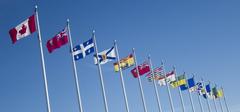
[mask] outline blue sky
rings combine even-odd
[[[234,0],[203,0],[199,1],[183,0],[138,0],[104,0],[100,1],[94,0],[84,0],[80,1],[74,0],[62,1],[64,0],[52,1],[42,0],[37,2],[29,0],[22,1],[2,0],[0,4],[1,15],[0,28],[1,73],[0,78],[0,111],[5,112],[42,112],[46,111],[45,98],[39,47],[38,41],[36,33],[28,37],[18,41],[13,46],[8,31],[34,13],[34,5],[38,3],[40,24],[44,49],[49,90],[52,111],[61,112],[78,112],[76,94],[71,59],[68,45],[49,54],[45,46],[46,42],[65,27],[67,18],[69,18],[72,36],[74,45],[80,44],[90,38],[92,29],[96,29],[96,35],[99,52],[113,46],[113,39],[118,41],[120,57],[124,57],[128,55],[133,47],[136,48],[138,63],[142,63],[150,53],[155,67],[160,65],[161,60],[165,60],[166,71],[171,70],[172,66],[176,66],[178,74],[182,74],[185,70],[189,77],[195,72],[197,79],[203,78],[224,87],[229,106],[232,112],[239,112],[240,108],[237,83],[240,77],[238,74],[240,63],[239,59],[240,55],[239,51],[240,21],[240,1]],[[84,59],[77,61],[77,68],[79,76],[80,88],[82,96],[83,107],[86,112],[103,112],[104,110],[99,78],[97,68],[94,64],[93,56],[91,55]],[[102,66],[106,91],[110,112],[121,112],[125,111],[119,73],[113,73],[113,64],[111,62]],[[123,71],[131,112],[143,112],[137,80],[130,74],[130,69]],[[157,112],[157,105],[152,84],[142,77],[142,81],[147,105],[149,112]],[[169,112],[170,108],[165,87],[158,87],[160,97],[164,111]],[[181,112],[180,100],[176,89],[171,89],[176,112]],[[183,92],[184,99],[187,109],[191,112],[187,93]],[[196,109],[200,112],[196,94],[194,94],[193,98]],[[203,108],[207,108],[205,100]],[[213,109],[213,102],[211,102],[212,107]]]

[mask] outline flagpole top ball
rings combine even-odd
[[[39,8],[37,7],[39,6],[35,5],[35,9]]]
[[[94,33],[95,33],[95,30],[91,31]]]
[[[67,19],[67,23],[68,22],[71,20]]]
[[[118,42],[116,41],[118,40],[114,40],[114,43]]]

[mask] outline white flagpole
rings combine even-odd
[[[120,65],[120,61],[118,49],[117,43],[116,39],[114,42],[115,52],[117,56],[118,67],[119,69],[121,81],[121,83],[123,91],[125,101],[126,111],[129,112],[128,98],[127,97],[125,86],[123,75],[121,66]]]
[[[75,82],[76,88],[78,97],[78,101],[79,111],[82,112],[83,112],[82,102],[81,99],[80,88],[79,84],[77,71],[76,66],[75,59],[74,61],[73,49],[72,38],[71,37],[70,26],[69,19],[67,19],[67,25],[68,33],[70,41],[70,46],[72,59],[73,67]]]
[[[106,112],[110,111],[108,109],[108,105],[106,96],[104,84],[103,79],[102,71],[101,66],[99,62],[99,58],[96,58],[97,60],[97,63],[99,74],[100,79],[101,83],[102,92],[104,101],[105,108],[105,112]],[[93,36],[94,44],[94,48],[96,53],[96,57],[98,56],[98,50],[96,40],[95,34],[95,30],[93,30]]]
[[[198,98],[198,101],[200,106],[201,112],[205,112],[204,111],[201,99],[200,98],[200,94],[198,93],[196,93]],[[203,84],[203,80],[201,78],[201,80]]]
[[[222,99],[218,98],[219,100],[220,105],[221,109],[222,112],[224,112],[221,100]]]
[[[200,100],[200,96],[201,95],[197,94],[199,103],[201,110],[201,112],[204,112],[201,99]]]
[[[205,82],[204,82],[202,78],[204,88],[206,93],[206,100],[208,107],[209,112],[211,112],[211,109],[209,101],[208,96],[209,93],[207,93],[206,88]]]
[[[170,103],[171,109],[172,112],[176,112],[175,111],[173,103],[171,94],[170,90],[169,85],[166,79],[166,73],[164,67],[164,65],[163,60],[161,64],[162,64],[164,74],[166,86],[167,86],[168,95]]]
[[[214,102],[215,111],[218,112],[216,104],[216,98],[215,95],[213,100]]]
[[[181,100],[182,110],[184,112],[186,111],[185,108],[184,102],[182,94],[180,87],[176,87],[178,88],[179,95]],[[176,81],[179,81],[177,77],[177,74],[176,69],[177,68],[173,67],[175,72],[176,77]],[[184,74],[185,74],[185,73],[184,72]]]
[[[149,54],[148,58],[151,70],[153,81],[154,88],[157,101],[158,105],[159,112],[164,112],[162,110],[161,103],[159,95],[158,90],[156,85],[155,76],[152,63],[150,55]]]
[[[195,108],[193,102],[192,96],[190,90],[189,92],[189,88],[188,79],[186,75],[187,82],[187,86],[188,90],[187,89],[189,96],[190,100],[192,109],[193,112],[195,112]]]
[[[140,89],[142,101],[144,108],[144,112],[147,112],[147,109],[145,101],[143,89],[141,79],[139,73],[138,67],[137,60],[135,52],[135,51],[134,47],[132,50],[133,52],[135,63],[136,70],[138,77],[138,81]]]
[[[218,112],[216,102],[216,97],[213,92],[213,99],[214,103],[215,111]],[[216,85],[215,86],[216,88]]]
[[[221,88],[223,92],[223,95],[224,101],[227,111],[228,112],[230,112],[226,99],[225,94],[222,86]]]
[[[37,10],[38,8],[36,4],[35,9],[35,11],[37,26],[38,35],[40,50],[41,55],[42,67],[44,81],[45,91],[46,98],[47,108],[48,112],[51,112],[50,100],[49,99],[48,86],[46,73],[45,64],[43,50],[42,44],[41,33],[40,28],[38,14],[38,10]]]

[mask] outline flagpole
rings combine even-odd
[[[79,111],[82,112],[83,112],[82,102],[81,99],[80,88],[79,84],[77,71],[76,66],[75,59],[74,61],[73,49],[72,38],[71,37],[70,26],[69,19],[67,19],[67,25],[68,33],[70,41],[70,45],[72,60],[73,68],[75,81],[76,91],[77,89],[78,101]]]
[[[189,85],[187,80],[187,84],[188,90],[187,89],[190,100],[192,109],[193,112],[195,112],[195,108],[193,102],[192,96],[189,90]],[[186,79],[188,79],[187,76]]]
[[[148,59],[150,64],[151,72],[153,76],[153,82],[155,93],[157,100],[159,112],[164,112],[162,110],[161,103],[159,95],[158,90],[156,85],[155,76],[152,63],[150,55],[149,54]]]
[[[164,65],[163,60],[161,64],[162,64],[164,74],[166,86],[167,86],[168,95],[170,103],[171,109],[172,112],[175,112],[173,103],[171,94],[169,86],[167,81],[166,80],[166,71],[165,73]]]
[[[118,50],[117,41],[115,40],[114,42],[115,52],[117,56],[118,67],[119,69],[121,81],[122,88],[124,96],[126,109],[127,112],[131,112],[129,110],[128,100],[126,92],[124,80],[122,70],[120,63],[119,53]]]
[[[220,105],[221,109],[222,112],[224,112],[223,109],[222,103],[220,98],[218,98],[219,100]]]
[[[101,83],[102,92],[104,103],[105,108],[105,112],[108,112],[108,105],[106,96],[104,84],[103,79],[102,71],[101,66],[99,62],[99,58],[95,58],[97,59],[97,63],[99,74],[100,79]],[[95,34],[95,30],[93,30],[93,37],[94,43],[94,47],[96,54],[97,57],[98,55],[98,50],[96,40]]]
[[[205,112],[204,111],[201,99],[200,98],[200,94],[198,92],[197,97],[198,95],[198,101],[200,106],[201,112]],[[201,78],[202,84],[203,82]]]
[[[47,108],[48,112],[51,112],[50,100],[49,99],[48,86],[46,73],[45,64],[43,50],[42,44],[41,33],[40,28],[38,14],[38,10],[37,10],[38,8],[36,4],[35,9],[35,11],[37,26],[38,35],[40,50],[41,55],[42,69],[44,81],[45,91],[46,98]]]
[[[179,95],[181,100],[182,110],[184,112],[186,111],[185,108],[184,102],[182,94],[180,87],[176,87],[178,88]],[[174,67],[173,66],[175,73],[176,77],[177,75],[176,68]],[[177,83],[179,81],[177,77],[176,79]],[[185,73],[184,72],[184,74],[185,74]]]
[[[211,112],[211,109],[208,97],[209,92],[208,94],[207,92],[205,82],[203,82],[203,86],[204,86],[206,94],[206,99],[208,107],[209,112]],[[203,81],[203,79],[201,80]]]
[[[216,104],[216,97],[213,92],[213,97],[214,95],[213,99],[214,103],[215,111],[218,112]],[[216,88],[216,85],[215,86]]]
[[[145,101],[143,89],[141,79],[139,73],[138,67],[136,54],[135,53],[135,49],[133,48],[132,50],[133,52],[135,63],[136,70],[138,78],[138,81],[140,89],[142,101],[144,108],[144,112],[147,112],[147,109]]]
[[[223,92],[223,96],[225,104],[227,111],[228,112],[230,112],[226,99],[223,88],[222,86],[221,88]]]

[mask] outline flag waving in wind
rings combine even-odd
[[[77,61],[78,60],[86,57],[86,55],[88,55],[94,52],[94,47],[93,38],[90,39],[82,44],[78,45],[73,48],[73,53],[75,61]]]
[[[65,26],[65,28],[53,37],[52,39],[48,40],[47,45],[46,45],[50,54],[51,53],[56,49],[59,48],[64,45],[68,43],[67,26],[66,28]]]
[[[96,55],[94,55],[94,63],[97,64],[97,59],[98,57],[99,63],[100,64],[104,64],[110,61],[112,61],[116,59],[115,49],[113,46],[112,48],[105,50],[97,54],[99,55],[96,57]]]
[[[138,64],[138,68],[139,76],[144,75],[146,73],[150,72],[150,67],[148,63],[149,62],[144,62],[143,64],[139,65]],[[134,78],[138,78],[137,68],[135,66],[135,68],[131,70],[132,75],[133,73]]]
[[[35,15],[30,16],[28,19],[27,19],[18,25],[14,28],[12,28],[9,32],[10,35],[12,40],[13,45],[17,40],[21,39],[30,35],[36,31],[35,20]]]

